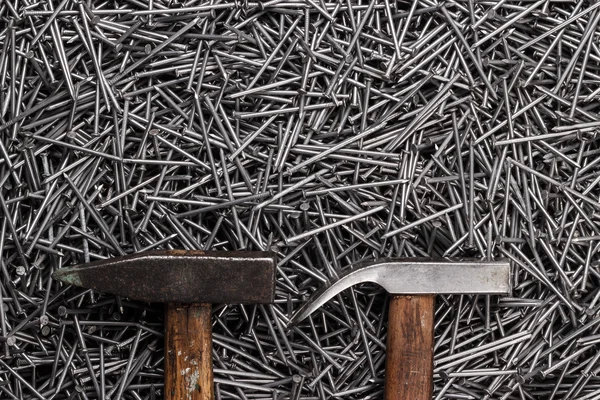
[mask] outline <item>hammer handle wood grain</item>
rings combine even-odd
[[[166,303],[165,310],[165,400],[214,400],[214,394],[212,350],[211,304],[190,304],[174,303]]]
[[[402,296],[396,295],[390,300],[387,344],[385,392],[385,400],[430,400],[432,396],[433,384],[433,371],[434,317],[435,295],[410,295]]]

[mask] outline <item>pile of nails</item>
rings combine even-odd
[[[560,0],[518,1],[355,0],[167,1],[8,0],[0,3],[0,399],[159,399],[163,392],[162,308],[67,286],[49,278],[60,267],[151,249],[274,250],[278,256],[276,303],[269,305],[215,305],[213,318],[215,382],[217,399],[380,399],[383,391],[386,326],[386,293],[372,284],[346,290],[296,327],[286,328],[289,317],[312,292],[357,261],[381,257],[448,256],[510,259],[513,267],[513,297],[439,295],[436,308],[434,379],[436,399],[600,399],[600,268],[600,151],[597,132],[600,127],[600,48],[598,32],[600,2]]]

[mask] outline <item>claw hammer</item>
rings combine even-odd
[[[433,387],[433,358],[435,294],[463,294],[467,293],[508,295],[511,291],[510,282],[510,264],[504,261],[482,261],[471,259],[448,259],[406,258],[404,259],[385,259],[360,263],[315,293],[291,318],[290,324],[296,324],[342,291],[356,284],[370,282],[379,284],[392,295],[389,305],[385,385],[384,392],[385,400],[431,400]]]

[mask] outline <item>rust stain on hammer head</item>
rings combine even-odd
[[[270,252],[226,252],[183,250],[168,250],[134,254],[61,269],[54,273],[53,278],[69,284],[93,289],[100,292],[111,293],[137,300],[152,302],[179,302],[190,303],[194,302],[217,303],[271,303],[274,299],[276,260],[275,254]]]
[[[172,249],[170,250],[160,251],[166,255],[179,256],[202,256],[206,255],[206,252],[201,250],[190,250],[176,249]]]

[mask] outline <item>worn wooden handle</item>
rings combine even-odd
[[[431,400],[433,387],[433,342],[435,295],[415,295],[413,296],[393,296],[389,305],[389,314],[386,361],[385,400]]]
[[[214,400],[212,353],[211,304],[191,304],[167,303],[165,310],[165,400]]]

